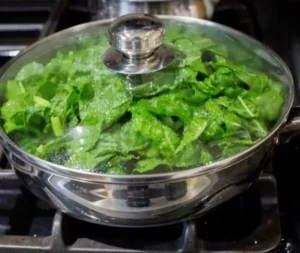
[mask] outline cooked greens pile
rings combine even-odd
[[[228,53],[208,38],[188,31],[183,32],[178,29],[168,29],[167,42],[176,50],[177,58],[173,64],[164,70],[153,74],[129,77],[113,73],[102,65],[101,56],[108,47],[108,42],[103,36],[80,39],[72,50],[62,50],[46,64],[33,62],[23,67],[13,79],[6,82],[6,100],[1,107],[1,116],[5,132],[19,145],[28,152],[46,160],[73,168],[89,171],[111,174],[131,174],[169,172],[207,164],[239,153],[265,137],[280,115],[284,99],[282,85],[264,74],[251,72],[247,68],[229,61]]]

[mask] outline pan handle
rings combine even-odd
[[[300,107],[294,107],[296,108],[292,108],[287,121],[286,123],[280,131],[277,140],[277,144],[280,145],[288,143],[295,137],[299,135],[300,135]]]

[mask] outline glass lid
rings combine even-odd
[[[239,33],[207,21],[186,18],[166,17],[158,18],[142,14],[122,17],[114,21],[98,21],[71,28],[53,35],[37,43],[23,52],[3,69],[0,79],[2,88],[1,111],[1,122],[3,131],[11,140],[28,153],[48,161],[74,169],[98,173],[124,175],[149,174],[178,171],[210,164],[240,153],[261,141],[282,121],[285,111],[285,101],[291,89],[285,68],[279,59],[257,42]]]

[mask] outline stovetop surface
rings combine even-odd
[[[274,252],[296,253],[300,252],[300,183],[300,172],[298,168],[300,153],[300,137],[290,143],[276,148],[272,160],[272,168],[249,190],[201,219],[164,227],[143,229],[115,228],[88,224],[58,213],[46,204],[37,199],[24,189],[9,167],[5,159],[0,159],[0,252],[104,252],[244,252],[269,252],[272,248]],[[289,0],[222,0],[215,13],[213,20],[246,33],[269,45],[286,61],[292,72],[295,80],[296,96],[295,106],[300,105],[300,85],[299,70],[300,48],[299,44],[300,34],[298,27],[300,16],[300,2]],[[81,23],[92,21],[90,10],[63,0],[59,1],[53,0],[1,0],[0,5],[0,66],[24,48],[33,42],[56,31]]]

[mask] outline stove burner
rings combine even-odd
[[[173,225],[151,228],[130,228],[108,227],[84,222],[57,212],[21,187],[20,182],[11,171],[1,170],[0,178],[0,252],[29,252],[33,253],[40,252],[115,252],[119,251],[124,252],[205,252],[209,253],[226,252],[272,252],[280,242],[281,236],[277,204],[276,185],[274,177],[268,174],[263,175],[248,191],[224,204],[215,210],[199,219]]]

